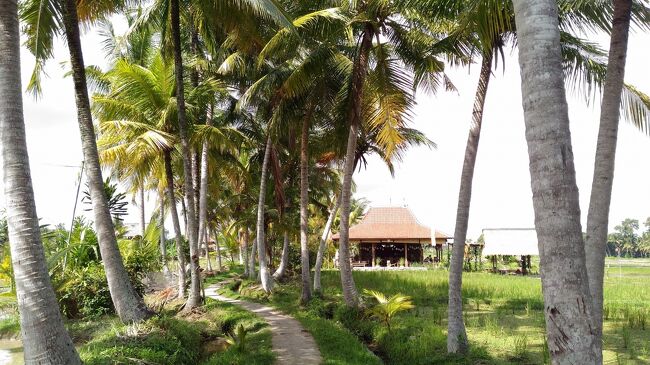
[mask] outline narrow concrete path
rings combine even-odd
[[[272,335],[272,350],[277,355],[276,364],[281,365],[321,365],[322,359],[319,350],[311,334],[306,330],[302,326],[297,320],[273,308],[256,303],[233,299],[221,295],[217,293],[219,286],[217,283],[204,288],[206,296],[217,300],[234,304],[253,312],[261,317],[269,324]]]

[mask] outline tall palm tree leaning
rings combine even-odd
[[[273,284],[273,280],[268,267],[265,245],[265,227],[264,216],[267,180],[268,180],[268,168],[271,152],[271,146],[272,142],[270,133],[266,140],[264,151],[264,155],[261,170],[260,192],[259,193],[257,212],[256,235],[256,245],[258,253],[259,269],[260,280],[264,291],[268,293],[272,291]],[[251,273],[254,273],[254,261],[252,261],[251,269]],[[253,257],[251,260],[254,260],[254,252]]]
[[[362,118],[363,87],[367,73],[370,53],[372,46],[372,40],[376,33],[372,24],[368,22],[363,27],[360,37],[360,42],[356,57],[352,66],[350,99],[347,117],[349,128],[343,173],[343,179],[341,197],[339,256],[339,264],[342,288],[344,299],[348,306],[356,307],[358,303],[358,295],[352,274],[349,250],[349,217],[351,204],[352,186],[352,178],[355,167],[355,156],[357,139]]]
[[[63,6],[63,22],[67,44],[69,49],[75,92],[79,125],[85,164],[93,207],[95,222],[100,245],[100,250],[113,303],[120,319],[126,323],[143,321],[152,314],[146,307],[141,297],[137,294],[132,285],[123,264],[122,257],[118,248],[114,229],[103,188],[103,182],[87,87],[83,56],[80,39],[79,19],[77,12],[77,2],[73,0],[65,0]]]
[[[603,3],[600,9],[594,13],[593,4],[571,4],[563,7],[560,19],[562,50],[565,67],[565,78],[579,93],[604,83],[606,72],[606,66],[602,59],[605,53],[592,44],[570,34],[578,28],[588,27],[608,32],[611,25],[603,21],[609,13],[608,3]],[[468,31],[472,34],[484,53],[492,51],[492,59],[502,53],[502,48],[516,37],[514,19],[510,1],[499,2],[479,3],[471,8],[464,10],[459,17],[457,29],[449,38],[458,38]],[[454,242],[464,242],[466,238],[473,173],[480,135],[483,110],[482,100],[484,100],[490,75],[482,70],[477,91],[461,180]],[[450,270],[448,338],[448,352],[466,352],[468,348],[464,327],[461,307],[462,265],[463,247],[459,245],[455,247]],[[648,103],[644,103],[645,96],[633,87],[626,85],[626,98],[621,105],[630,118],[640,129],[644,130],[644,118],[647,113]],[[640,6],[637,21],[642,22],[642,10]],[[582,19],[579,23],[575,23],[574,19]],[[487,26],[490,22],[498,26]],[[599,14],[595,18],[592,14]]]
[[[597,142],[593,180],[587,222],[587,227],[585,239],[585,252],[590,292],[593,299],[594,330],[598,339],[602,337],[603,295],[603,284],[609,211],[614,174],[614,169],[621,100],[621,95],[623,88],[629,29],[631,16],[632,0],[615,0],[608,63],[602,98],[599,131]],[[602,354],[602,341],[596,341],[597,352]]]
[[[340,200],[338,195],[335,195],[334,202],[333,206],[330,211],[322,234],[319,241],[319,246],[318,250],[314,270],[314,278],[313,289],[315,293],[320,293],[322,289],[321,282],[321,274],[327,240],[333,223],[340,206]]]
[[[64,326],[54,291],[51,284],[42,245],[31,180],[23,116],[19,42],[20,38],[16,0],[0,0],[0,92],[0,141],[2,153],[3,178],[12,262],[16,284],[16,289],[25,364],[82,364],[70,337]]]
[[[176,200],[174,184],[174,175],[172,167],[172,159],[171,150],[165,150],[163,154],[167,196],[169,201],[170,213],[175,235],[178,264],[178,298],[184,298],[186,290],[185,254],[183,248],[183,240]]]
[[[188,237],[190,253],[190,269],[191,283],[187,301],[185,305],[185,310],[190,310],[201,305],[201,288],[199,268],[199,256],[197,240],[197,231],[195,205],[195,201],[193,190],[187,186],[192,184],[193,179],[192,162],[187,119],[184,90],[181,37],[180,32],[180,15],[179,0],[171,0],[170,8],[173,49],[177,95],[178,123],[181,146],[181,151],[183,163],[184,179],[187,185],[184,191],[187,208],[188,229],[186,233]]]
[[[158,53],[146,67],[132,63],[125,59],[119,61],[103,77],[109,88],[107,94],[95,94],[93,98],[96,117],[99,121],[101,137],[98,143],[102,162],[110,166],[118,166],[123,170],[125,175],[152,174],[157,179],[160,198],[161,211],[164,212],[164,198],[166,193],[174,230],[178,263],[178,297],[184,299],[186,282],[185,261],[182,236],[176,201],[176,193],[174,186],[173,156],[175,140],[177,114],[169,110],[175,111],[175,85],[172,67]],[[136,114],[133,105],[138,105]],[[125,87],[135,85],[139,87]]]
[[[527,139],[536,230],[540,249],[540,266],[545,310],[546,330],[551,361],[556,364],[597,364],[599,357],[596,351],[595,338],[592,328],[592,306],[587,279],[579,204],[569,125],[568,109],[564,87],[557,3],[553,0],[513,0],[515,19],[518,32],[519,62],[521,68],[522,98]]]
[[[308,222],[309,216],[308,207],[309,203],[308,196],[309,184],[308,179],[309,173],[308,136],[310,127],[310,123],[315,105],[313,103],[305,114],[302,125],[300,144],[300,236],[301,258],[301,277],[302,281],[301,298],[301,303],[306,303],[310,300],[312,295],[311,290],[310,269],[308,240]]]
[[[463,320],[461,286],[465,244],[471,198],[473,176],[481,130],[484,105],[490,78],[493,54],[491,50],[483,54],[479,79],[473,108],[472,117],[464,158],[458,202],[453,251],[451,258],[449,273],[449,295],[447,348],[449,353],[466,353],[468,349],[467,337]]]

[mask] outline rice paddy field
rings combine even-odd
[[[424,271],[395,271],[353,272],[358,290],[370,289],[389,294],[401,293],[412,297],[416,308],[397,316],[390,332],[368,319],[366,324],[345,325],[353,333],[387,364],[542,364],[549,363],[544,336],[544,321],[540,278],[536,276],[527,277],[476,272],[465,273],[463,283],[464,309],[467,329],[472,349],[470,356],[462,359],[446,356],[447,271],[443,268]],[[605,291],[604,357],[607,364],[650,364],[650,260],[614,260],[607,260]],[[323,278],[324,298],[305,308],[296,305],[299,294],[296,283],[291,282],[278,286],[272,297],[264,299],[300,318],[310,314],[326,312],[322,308],[330,304],[337,305],[342,302],[338,271],[326,271]],[[255,299],[255,293],[241,289],[239,295]],[[329,321],[338,321],[335,314]]]

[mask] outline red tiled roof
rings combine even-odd
[[[349,231],[349,240],[371,240],[375,239],[380,240],[415,239],[431,240],[431,229],[419,223],[413,214],[408,208],[398,207],[383,207],[379,208],[370,208],[360,223],[351,227]],[[451,238],[442,232],[436,230],[436,238]],[[339,233],[333,235],[333,240],[339,240]]]

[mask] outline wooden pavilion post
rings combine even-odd
[[[372,259],[371,266],[374,267],[375,265],[375,247],[376,243],[374,241],[371,245],[371,253]]]
[[[403,244],[405,245],[405,267],[408,267],[408,243]]]

